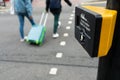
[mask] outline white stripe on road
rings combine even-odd
[[[73,17],[68,18],[71,20],[73,20]]]
[[[75,10],[71,11],[74,13],[75,13]]]
[[[70,35],[68,33],[64,33],[63,35],[64,37],[68,37]]]
[[[63,53],[60,52],[56,54],[56,58],[62,58]]]
[[[60,44],[61,46],[65,46],[66,44],[66,42],[65,41],[61,41]]]
[[[72,17],[74,17],[74,14],[69,15]]]
[[[66,28],[68,31],[71,27],[70,26],[66,26]]]
[[[72,24],[72,21],[68,21],[68,24]]]
[[[57,74],[57,70],[59,69],[55,68],[51,68],[49,74],[54,75],[56,75]]]

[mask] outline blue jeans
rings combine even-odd
[[[19,27],[20,35],[23,40],[24,36],[24,21],[25,15],[27,17],[30,22],[32,26],[36,24],[35,23],[33,19],[30,19],[30,18],[27,13],[20,13],[16,14],[18,15],[20,26]]]

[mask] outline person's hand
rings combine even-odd
[[[72,6],[72,2],[71,4],[68,6]]]

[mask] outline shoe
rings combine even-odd
[[[57,34],[56,32],[54,35],[53,33],[53,38],[58,38],[59,36],[58,32]]]
[[[26,36],[25,35],[24,40],[27,40],[28,37]]]
[[[58,24],[58,28],[62,27],[61,26],[61,22],[59,20]]]
[[[21,39],[20,42],[24,42],[25,40],[26,39]]]

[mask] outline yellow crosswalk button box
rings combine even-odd
[[[76,7],[75,10],[75,37],[79,42],[82,46],[88,53],[91,57],[99,57],[107,55],[107,54],[111,47],[113,38],[114,30],[116,21],[117,11],[113,10],[109,10],[102,7],[90,6],[82,6],[80,7]]]

